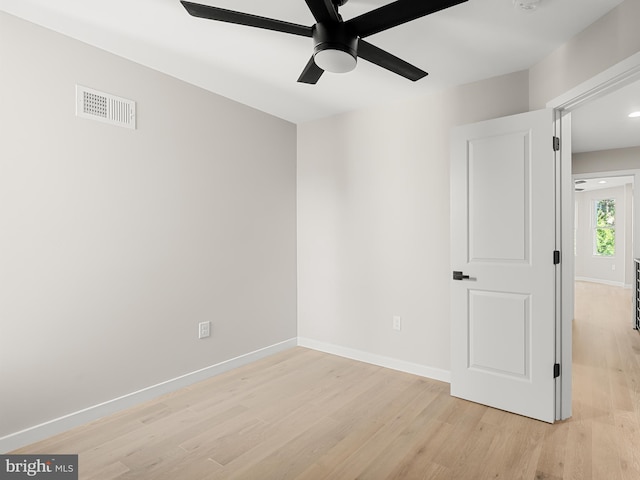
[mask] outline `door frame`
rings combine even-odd
[[[556,298],[556,310],[561,320],[556,327],[556,358],[560,359],[562,370],[556,390],[556,420],[562,420],[570,417],[572,413],[572,323],[574,316],[574,276],[575,268],[573,255],[569,254],[573,249],[573,186],[571,162],[571,112],[577,108],[640,79],[640,51],[568,91],[547,103],[546,107],[555,109],[555,134],[561,138],[560,163],[557,167],[558,180],[556,187],[556,194],[560,204],[556,220],[557,230],[557,245],[561,246],[562,259],[558,275]],[[634,222],[634,248],[640,239],[640,222]],[[636,198],[640,195],[634,195],[634,207],[637,203]]]

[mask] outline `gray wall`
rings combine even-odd
[[[572,170],[574,174],[593,173],[604,172],[608,171],[629,170],[640,168],[640,147],[627,148],[601,151],[577,153],[572,155]]]
[[[2,436],[296,336],[296,232],[295,194],[296,126],[0,12],[0,432]],[[137,101],[138,130],[129,130],[75,117],[74,88],[77,83]],[[197,340],[197,322],[212,320],[213,337]]]
[[[520,72],[460,87],[416,101],[342,115],[301,125],[298,129],[298,323],[300,336],[323,344],[351,349],[418,365],[448,371],[450,354],[449,289],[450,280],[449,137],[452,126],[526,111],[528,107],[527,72]],[[392,330],[393,315],[402,316],[402,332]]]
[[[640,147],[625,148],[591,152],[585,152],[573,154],[572,159],[572,173],[577,174],[584,174],[608,172],[627,172],[640,170]],[[625,224],[632,227],[628,228],[628,235],[626,244],[625,284],[630,285],[634,280],[634,266],[631,259],[640,252],[640,240],[637,234],[632,235],[631,231],[638,232],[640,225],[640,197],[634,193],[635,185],[625,185],[625,201],[627,205],[634,205],[626,209],[625,218]],[[635,175],[636,182],[640,179],[640,175]]]
[[[632,208],[626,196],[627,186],[620,186],[615,188],[599,189],[575,193],[576,244],[575,261],[575,275],[580,279],[587,279],[622,285],[631,283],[626,281],[627,270],[631,270],[633,263],[627,243],[631,244],[631,225],[627,226],[628,215],[626,211]],[[594,255],[594,225],[593,221],[594,211],[593,202],[604,199],[614,199],[616,207],[616,223],[615,227],[616,241],[615,255],[609,257]]]

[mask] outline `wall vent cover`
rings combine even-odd
[[[136,102],[91,89],[80,85],[76,85],[76,115],[80,117],[96,120],[107,123],[132,129],[136,129]]]

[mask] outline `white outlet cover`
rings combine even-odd
[[[210,336],[210,328],[211,324],[210,320],[205,322],[200,322],[199,325],[199,339],[201,339],[206,338]]]

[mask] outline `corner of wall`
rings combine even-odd
[[[134,406],[188,386],[269,356],[298,346],[296,337],[210,366],[209,366],[119,397],[63,416],[0,438],[0,454],[9,452],[68,430]]]

